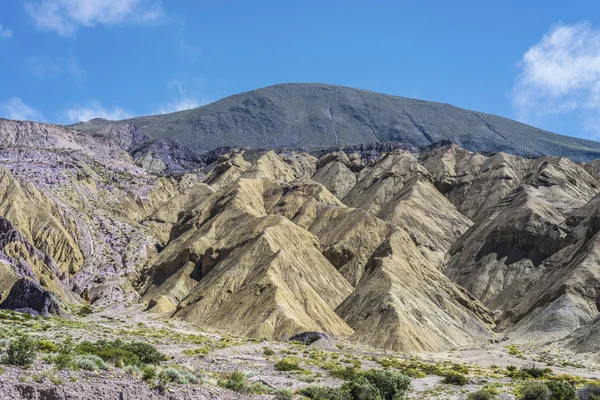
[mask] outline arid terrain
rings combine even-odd
[[[203,399],[207,398],[418,399],[518,398],[534,382],[551,391],[583,389],[600,379],[598,352],[600,348],[600,254],[595,246],[600,230],[600,160],[579,163],[564,157],[527,158],[505,153],[473,152],[446,141],[416,149],[385,143],[314,150],[298,149],[223,148],[199,155],[173,141],[146,138],[136,125],[96,134],[61,126],[0,119],[0,310],[1,399]]]

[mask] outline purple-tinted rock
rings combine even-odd
[[[37,282],[27,278],[21,278],[14,284],[5,300],[0,305],[0,309],[7,309],[30,314],[36,316],[48,316],[52,315],[57,316],[64,315],[54,295],[40,286]]]

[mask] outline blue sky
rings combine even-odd
[[[463,1],[287,1],[87,0],[7,0],[0,2],[0,52],[4,55],[0,65],[0,116],[66,124],[99,116],[112,119],[180,110],[204,104],[229,95],[283,82],[320,82],[344,85],[397,95],[450,103],[458,106],[517,119],[555,132],[600,140],[600,4],[596,1],[509,1],[497,2]]]

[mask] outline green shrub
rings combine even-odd
[[[350,393],[340,388],[327,387],[323,386],[310,386],[300,389],[300,394],[314,400],[354,400],[350,394]]]
[[[520,393],[518,397],[519,400],[551,400],[551,393],[548,387],[545,383],[539,382],[534,382],[525,385],[520,388]]]
[[[275,393],[275,400],[293,400],[293,395],[291,391],[287,390],[283,389],[285,390],[279,390],[276,392]]]
[[[274,365],[275,370],[282,371],[293,371],[298,370],[298,371],[302,370],[302,369],[297,362],[292,359],[288,357],[286,357],[281,360]]]
[[[248,381],[246,376],[241,372],[236,370],[230,375],[228,379],[219,382],[219,386],[231,390],[241,393],[248,393],[250,389]]]
[[[85,305],[81,306],[78,312],[79,315],[82,316],[86,316],[92,314],[93,311],[90,305],[88,304],[83,304]]]
[[[402,369],[402,373],[410,377],[419,379],[420,378],[424,378],[427,376],[426,373],[420,370],[413,368]]]
[[[156,364],[166,360],[166,356],[161,353],[153,346],[145,343],[137,342],[124,342],[119,340],[111,342],[102,340],[94,343],[90,342],[82,342],[77,347],[77,353],[96,355],[106,361],[117,365],[121,364],[125,365]]]
[[[156,368],[150,365],[146,365],[142,367],[142,379],[147,382],[151,381],[156,377],[157,373]]]
[[[410,378],[397,372],[371,369],[362,374],[369,382],[379,390],[383,400],[393,400],[402,397],[408,389],[410,385]]]
[[[93,355],[81,355],[74,357],[71,364],[74,368],[92,371],[97,371],[95,370],[103,369],[101,370],[107,369],[107,365],[103,359],[97,356]]]
[[[377,387],[374,386],[368,379],[363,376],[358,377],[352,381],[344,384],[342,389],[349,393],[353,400],[381,400],[382,398],[381,394]]]
[[[576,392],[578,393],[579,399],[584,400],[596,400],[600,399],[600,385],[596,384],[589,384],[584,386]]]
[[[444,374],[444,379],[443,377],[442,383],[447,384],[458,385],[462,386],[467,384],[468,380],[468,378],[464,375],[458,372],[454,371],[449,371]]]
[[[10,342],[10,343],[2,363],[18,366],[26,366],[32,364],[35,360],[37,348],[37,342],[27,336],[21,336]]]
[[[266,356],[271,356],[276,354],[276,352],[272,349],[268,347],[264,347],[263,350],[263,354]]]
[[[352,366],[348,366],[348,367],[341,369],[331,370],[329,373],[330,376],[340,379],[348,381],[350,381],[356,378],[357,377],[357,373],[356,369]]]
[[[57,351],[57,345],[52,342],[53,341],[42,339],[41,339],[37,341],[37,344],[38,350],[44,353],[52,353],[56,351]]]
[[[571,384],[562,380],[554,380],[546,382],[546,384],[552,394],[551,399],[554,400],[578,400],[577,393],[574,388]]]
[[[207,347],[199,347],[201,348],[183,350],[183,353],[190,356],[198,356],[202,358],[206,357],[209,353],[211,348]]]
[[[492,393],[490,391],[482,390],[478,390],[478,391],[470,393],[468,395],[467,399],[470,400],[491,400],[495,398],[496,396]]]
[[[537,367],[533,364],[529,364],[522,367],[521,366],[521,371],[533,378],[540,378],[545,376],[546,375],[550,372],[551,374],[552,370],[550,369],[544,369]]]

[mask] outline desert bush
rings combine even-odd
[[[268,347],[264,347],[263,350],[263,354],[266,356],[271,356],[276,354],[276,352],[272,349]]]
[[[356,378],[353,381],[346,383],[342,386],[342,390],[344,390],[348,392],[353,400],[381,400],[382,398],[381,394],[377,387],[374,386],[368,379],[363,376]]]
[[[79,354],[91,354],[99,357],[108,362],[119,365],[157,364],[162,361],[166,360],[166,356],[161,353],[153,346],[145,343],[137,342],[125,342],[118,340],[112,342],[102,340],[94,343],[85,341],[79,344],[76,349]]]
[[[410,379],[404,375],[393,371],[372,369],[364,372],[354,372],[351,380],[339,388],[335,388],[322,386],[310,386],[305,388],[300,391],[301,394],[311,399],[328,400],[395,400],[403,398],[410,385]]]
[[[393,400],[404,395],[410,386],[410,378],[400,373],[389,371],[372,369],[360,374],[363,376],[374,386],[378,389],[383,400]]]
[[[97,356],[93,355],[79,355],[74,357],[71,364],[74,368],[92,371],[107,369],[107,365],[103,359]]]
[[[283,389],[285,390],[279,390],[276,392],[275,393],[275,400],[293,400],[293,395],[291,391],[287,390]]]
[[[561,380],[553,380],[546,382],[546,384],[552,394],[551,397],[552,400],[577,400],[578,398],[577,393],[573,386],[569,383],[565,381]]]
[[[29,337],[30,336],[20,336],[10,342],[5,356],[2,361],[6,364],[18,366],[26,366],[32,364],[35,360],[37,348],[37,342]]]
[[[241,372],[236,370],[226,379],[219,382],[219,386],[231,390],[241,393],[249,393],[249,384],[247,378],[245,374]]]
[[[552,371],[551,369],[543,369],[535,366],[535,364],[529,364],[522,367],[521,366],[521,371],[533,378],[539,378],[543,377],[549,373],[553,372]]]
[[[51,341],[49,340],[41,339],[37,341],[37,344],[38,350],[44,353],[52,353],[56,351],[57,351],[57,345]]]
[[[467,384],[468,380],[468,378],[464,375],[458,372],[454,371],[449,371],[444,374],[444,379],[443,377],[442,383],[447,384],[458,385],[462,386]]]
[[[547,385],[541,382],[534,382],[525,385],[521,387],[519,395],[517,399],[520,400],[551,400],[551,393]]]
[[[286,357],[281,360],[274,365],[275,370],[282,371],[289,371],[302,370],[302,369],[296,361],[288,357]]]
[[[329,373],[330,376],[340,379],[348,381],[350,381],[356,378],[357,376],[357,372],[355,368],[351,366],[342,369],[338,369],[332,370]]]
[[[490,391],[482,390],[478,390],[478,391],[470,393],[468,395],[467,399],[470,400],[491,400],[497,397],[492,393]]]
[[[340,388],[336,388],[323,386],[309,386],[301,389],[299,392],[304,396],[314,400],[353,400],[349,392]]]
[[[172,382],[182,384],[186,384],[193,383],[197,382],[197,378],[191,373],[189,371],[177,369],[172,367],[167,367],[169,368],[162,369],[158,375],[158,377],[161,386],[165,386],[167,382],[168,383]]]
[[[153,380],[156,377],[157,373],[156,368],[150,365],[146,365],[141,368],[142,370],[142,376],[141,376],[144,381],[149,382]]]
[[[584,386],[576,392],[578,393],[579,399],[584,400],[600,400],[600,385],[598,384],[589,384]]]

